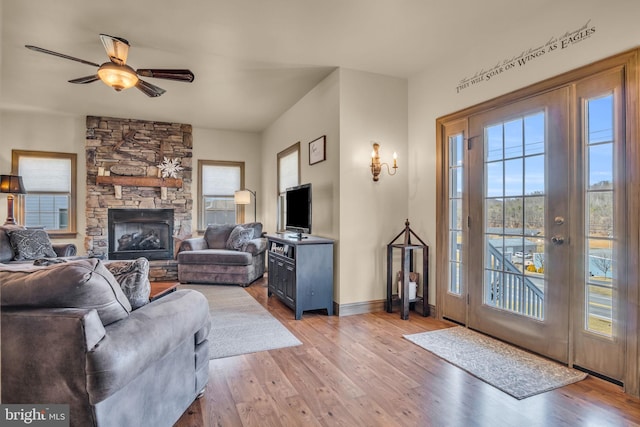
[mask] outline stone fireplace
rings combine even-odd
[[[173,259],[173,209],[108,209],[108,258],[114,260],[133,259],[144,257],[150,260],[156,260]]]
[[[114,259],[136,255],[148,257],[151,267],[150,280],[177,280],[177,263],[175,259],[175,249],[181,240],[190,237],[192,232],[192,125],[105,117],[86,116],[86,168],[87,172],[86,229],[85,248],[88,255]],[[113,229],[114,235],[110,236],[111,227],[109,221],[112,210],[129,212],[137,209],[142,219],[127,220]],[[146,211],[172,211],[172,219],[153,220],[154,225],[147,227],[143,225],[148,218]],[[176,176],[162,177],[162,168],[167,162],[180,164]],[[159,246],[163,248],[149,248],[147,253],[138,252],[140,245]]]

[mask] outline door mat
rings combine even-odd
[[[497,340],[463,327],[450,328],[403,336],[408,340],[517,399],[522,399],[576,382],[586,378],[587,374]]]

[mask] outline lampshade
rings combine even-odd
[[[13,175],[0,175],[0,193],[18,194],[22,194],[26,193],[23,182],[21,176]]]
[[[97,72],[98,76],[102,82],[118,91],[130,88],[136,85],[138,81],[137,73],[130,67],[126,65],[118,65],[112,62],[108,62],[101,65]]]
[[[246,205],[250,204],[250,199],[251,195],[250,191],[246,190],[238,190],[240,191],[235,191],[234,196],[234,200],[235,204],[240,205]]]

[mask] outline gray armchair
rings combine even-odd
[[[207,227],[204,236],[184,240],[179,247],[177,258],[178,262],[178,278],[181,283],[230,284],[238,284],[242,286],[247,286],[265,274],[265,257],[267,242],[263,235],[261,223],[254,223],[235,225],[219,225]]]
[[[114,277],[99,259],[84,259],[43,267],[16,264],[0,266],[1,299],[2,303],[1,323],[2,403],[52,403],[69,404],[71,426],[172,426],[203,389],[208,381],[209,344],[207,338],[210,326],[208,301],[200,292],[188,290],[180,290],[132,311],[131,306]]]

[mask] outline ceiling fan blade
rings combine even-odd
[[[87,76],[70,80],[68,81],[71,83],[80,84],[84,84],[91,83],[95,81],[100,80],[98,75],[97,74],[95,75]]]
[[[142,80],[138,80],[136,87],[145,94],[150,97],[157,97],[161,95],[166,92],[166,90]]]
[[[122,38],[108,35],[104,34],[100,34],[100,38],[102,42],[107,54],[111,61],[118,65],[125,65],[127,60],[128,52],[130,46],[128,41]]]
[[[189,82],[193,82],[195,77],[191,71],[187,69],[139,69],[135,72],[141,76],[166,79],[180,81]]]
[[[25,45],[25,47],[29,49],[34,51],[48,54],[62,58],[71,60],[82,63],[88,65],[99,67],[100,65],[95,63],[74,57],[60,53],[49,50],[35,46],[31,45]]]

